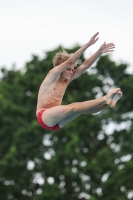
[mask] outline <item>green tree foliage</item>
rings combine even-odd
[[[36,119],[36,106],[38,89],[42,81],[48,72],[52,67],[52,59],[55,53],[61,49],[61,47],[53,51],[47,52],[42,60],[38,56],[34,56],[30,62],[27,62],[23,70],[8,70],[4,68],[1,69],[2,75],[0,85],[0,180],[0,199],[7,200],[69,200],[78,199],[103,200],[125,200],[133,197],[133,140],[133,126],[132,122],[133,116],[132,107],[133,75],[127,73],[127,64],[117,64],[110,59],[107,55],[100,58],[95,66],[69,85],[63,100],[63,104],[68,104],[74,102],[80,102],[97,98],[105,94],[112,88],[117,86],[121,88],[123,92],[123,96],[114,109],[108,108],[95,115],[83,115],[67,125],[59,131],[54,132],[45,130],[40,127]],[[77,46],[71,50],[66,49],[70,54],[80,48]],[[84,59],[83,55],[80,59],[82,63]]]

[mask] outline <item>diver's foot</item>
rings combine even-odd
[[[105,96],[107,97],[106,101],[107,105],[108,105],[113,108],[113,106],[114,108],[118,100],[122,97],[122,93],[120,88],[116,88],[112,90]]]

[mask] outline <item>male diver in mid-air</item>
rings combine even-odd
[[[62,105],[62,99],[69,83],[70,83],[81,75],[104,53],[108,52],[112,52],[115,47],[114,43],[108,43],[104,42],[96,52],[89,58],[84,61],[78,68],[74,68],[76,64],[78,59],[88,47],[96,43],[98,39],[98,32],[92,36],[90,40],[73,54],[69,54],[65,51],[60,52],[56,54],[53,60],[53,64],[54,66],[49,72],[43,81],[39,89],[37,105],[36,113],[38,121],[43,128],[49,130],[58,130],[68,123],[72,121],[76,118],[82,114],[89,114],[98,112],[109,106],[113,108],[118,100],[122,97],[122,93],[120,88],[113,89],[103,97],[94,100],[90,100],[82,102],[76,102],[66,105]]]

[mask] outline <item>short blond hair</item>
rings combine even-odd
[[[64,48],[63,50],[55,54],[55,55],[53,59],[53,64],[55,68],[57,66],[69,59],[72,55],[73,54],[68,54],[66,50],[65,52]],[[75,64],[76,65],[77,65],[77,61],[73,63]]]

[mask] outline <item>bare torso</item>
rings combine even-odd
[[[43,109],[47,109],[55,106],[61,105],[64,94],[66,89],[68,85],[68,81],[66,82],[62,81],[58,78],[55,80],[50,80],[50,78],[48,74],[42,83],[39,90],[38,94],[38,98],[37,105],[36,113],[37,115],[39,111]]]

